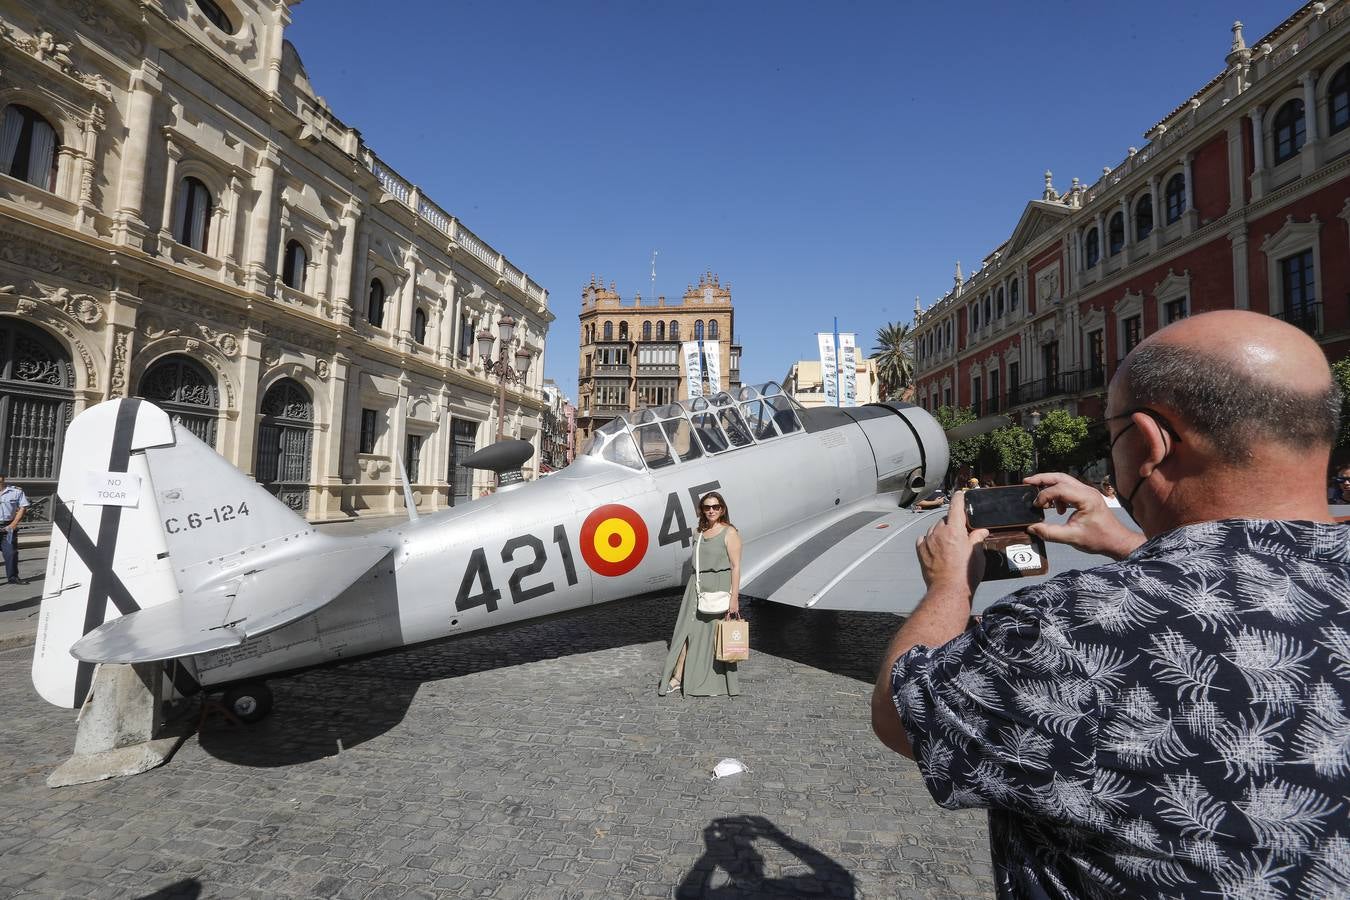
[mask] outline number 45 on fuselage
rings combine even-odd
[[[908,612],[923,593],[912,541],[928,518],[909,509],[937,486],[948,468],[948,441],[935,420],[919,407],[898,403],[802,410],[772,383],[623,415],[602,427],[575,463],[548,477],[376,533],[342,537],[321,533],[147,401],[115,399],[78,415],[67,430],[32,674],[40,695],[58,706],[80,706],[89,690],[94,664],[179,660],[172,668],[180,690],[216,686],[590,605],[679,588],[687,576],[697,498],[710,489],[722,492],[744,540],[742,595],[803,607]],[[129,487],[113,504],[95,490],[111,478]]]

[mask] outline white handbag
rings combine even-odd
[[[729,612],[731,595],[729,591],[716,591],[702,592],[700,578],[699,550],[702,540],[702,536],[700,532],[696,539],[695,556],[694,563],[698,612],[707,615],[720,615]]]

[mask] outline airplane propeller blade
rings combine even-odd
[[[991,415],[946,430],[946,436],[949,442],[975,437],[1011,425],[1011,419],[1004,415]]]

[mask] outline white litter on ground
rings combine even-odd
[[[739,760],[732,758],[725,758],[716,765],[713,771],[713,779],[717,779],[743,772],[751,771]]]

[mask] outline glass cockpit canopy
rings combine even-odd
[[[583,451],[584,455],[603,459],[636,470],[649,469],[656,470],[709,455],[724,453],[800,431],[802,427],[796,404],[772,381],[759,386],[743,385],[734,396],[724,390],[710,397],[698,397],[621,414],[597,430]]]

